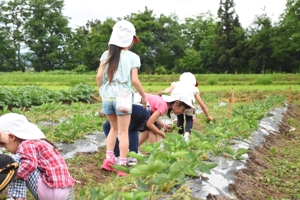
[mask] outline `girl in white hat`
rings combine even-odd
[[[126,165],[129,144],[128,137],[128,129],[130,122],[131,109],[133,92],[131,85],[133,85],[142,98],[141,99],[144,109],[146,109],[147,100],[143,89],[138,77],[138,70],[141,64],[139,56],[129,50],[133,45],[134,43],[139,41],[136,35],[135,28],[131,22],[125,20],[121,20],[115,24],[108,44],[109,45],[108,50],[103,53],[100,59],[101,62],[97,73],[96,80],[102,100],[102,108],[101,112],[106,115],[109,121],[111,128],[107,138],[106,147],[107,147],[106,154],[106,158],[102,165],[102,170],[115,171],[112,165],[116,164],[116,160],[113,152],[117,136],[120,142],[120,156],[117,164]],[[120,101],[117,98],[122,91],[127,91],[127,98]],[[117,106],[117,102],[126,102],[127,107]],[[124,176],[125,172],[118,171],[118,176]]]
[[[197,89],[198,84],[195,77],[192,73],[188,72],[185,72],[180,76],[179,81],[175,82],[172,83],[170,87],[167,88],[163,91],[158,94],[166,93],[170,93],[171,91],[171,96],[174,96],[183,95],[193,99],[194,104],[196,99],[198,103],[208,119],[213,121],[213,117],[209,114],[207,107],[200,96],[200,93],[198,87]],[[190,109],[187,109],[184,114],[177,115],[177,127],[180,127],[178,133],[182,135],[184,134],[185,139],[188,139],[188,137],[190,133],[193,126],[194,116],[196,109],[194,108]],[[184,124],[184,117],[185,119],[185,127]]]
[[[24,115],[9,113],[0,117],[0,147],[5,147],[10,153],[15,154],[14,160],[19,163],[19,167],[17,171],[17,175],[14,181],[9,186],[7,195],[14,199],[22,200],[26,199],[26,187],[28,189],[36,200],[69,200],[74,199],[74,193],[73,188],[75,181],[70,175],[65,161],[59,152],[52,143],[47,140],[44,134],[36,125],[29,122]]]
[[[194,108],[192,101],[192,99],[181,95],[176,96],[172,96],[162,95],[162,96],[150,94],[147,93],[146,96],[149,104],[151,108],[149,113],[151,114],[149,118],[140,129],[139,131],[142,132],[139,136],[139,147],[143,143],[148,139],[151,144],[160,140],[160,138],[165,138],[166,136],[164,132],[165,131],[171,130],[171,126],[167,124],[162,123],[158,118],[166,113],[167,113],[168,117],[171,117],[170,114],[172,112],[177,115],[184,113],[186,109]],[[160,129],[163,128],[163,130]]]

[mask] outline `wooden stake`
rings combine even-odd
[[[233,117],[232,116],[232,100],[233,99],[229,98],[229,118]]]
[[[291,87],[289,87],[288,98],[288,103],[292,102],[291,101]]]
[[[234,101],[234,88],[232,86],[232,93],[231,100],[233,104]]]

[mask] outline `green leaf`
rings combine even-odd
[[[179,158],[177,159],[182,158],[186,158],[188,153],[190,152],[186,151],[179,151],[177,152],[173,152],[168,156],[171,158]]]
[[[188,169],[189,163],[185,161],[179,161],[177,162],[176,162],[171,165],[169,174],[170,178],[174,178],[179,176],[181,174],[185,174],[186,170]]]
[[[156,175],[149,183],[150,184],[159,185],[165,182],[169,181],[169,178],[167,174],[163,173],[160,173]]]
[[[119,171],[122,171],[129,174],[130,170],[127,166],[115,164],[114,166],[113,164],[113,168]]]
[[[152,175],[153,174],[162,170],[168,167],[169,166],[168,163],[163,163],[163,162],[159,160],[155,160],[153,163],[147,164],[141,164],[136,166],[130,170],[130,174],[134,176]]]
[[[240,148],[236,151],[235,155],[238,156],[242,155],[249,152],[248,151],[248,150],[244,148]]]
[[[129,152],[127,155],[130,157],[137,158],[135,159],[142,160],[145,156],[144,155],[135,153],[136,152]]]
[[[199,131],[192,129],[191,132],[191,134],[201,139],[202,137],[203,139],[203,134]]]
[[[218,167],[218,164],[213,162],[206,163],[204,162],[200,162],[197,166],[196,168],[200,170],[201,172],[209,174],[211,173],[210,171],[211,169],[216,167],[217,165]]]
[[[229,154],[234,155],[235,152],[233,147],[229,146],[227,146],[223,149],[225,150],[223,151]]]
[[[207,167],[210,169],[212,169],[218,166],[218,163],[212,162],[208,162],[210,163],[206,163]]]
[[[148,190],[148,186],[143,182],[139,179],[137,179],[136,182],[137,188],[138,190],[147,191]]]
[[[145,199],[145,198],[150,196],[153,193],[149,192],[138,191],[136,192],[123,192],[118,194],[123,197],[126,200],[141,200]]]

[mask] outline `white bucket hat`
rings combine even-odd
[[[29,122],[25,116],[23,115],[18,114],[14,113],[7,113],[9,114],[5,114],[0,117],[0,132],[4,134],[0,134],[0,140],[4,142],[8,139],[8,133],[10,133],[21,139],[30,140],[36,140],[46,138],[43,132],[34,124]]]
[[[163,100],[167,102],[172,102],[177,101],[177,100],[182,102],[191,107],[191,108],[195,108],[195,107],[192,102],[192,99],[187,98],[182,96],[172,95],[170,96],[166,95],[162,95]]]
[[[195,77],[192,73],[188,72],[184,72],[183,75],[182,73],[179,79],[180,81],[186,83],[191,84],[195,86],[198,86],[198,84]]]
[[[132,43],[132,41],[137,42],[139,41],[138,37],[136,35],[136,30],[134,26],[131,22],[125,20],[121,20],[114,25],[112,33],[108,44],[110,45],[111,44],[115,45],[119,47],[129,47]]]

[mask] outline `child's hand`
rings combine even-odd
[[[214,119],[213,117],[209,115],[207,118],[208,119],[211,121],[215,120]]]
[[[141,105],[142,103],[145,110],[147,106],[147,100],[146,96],[144,97],[142,97],[141,100]]]
[[[163,131],[160,135],[162,138],[166,138],[166,135]]]
[[[158,94],[158,96],[161,96],[165,93],[163,91],[159,91]]]
[[[105,117],[106,115],[101,112],[99,112],[99,116],[101,117]]]
[[[172,132],[173,130],[172,131],[172,126],[167,124],[163,126],[165,127],[164,128],[165,132]]]

